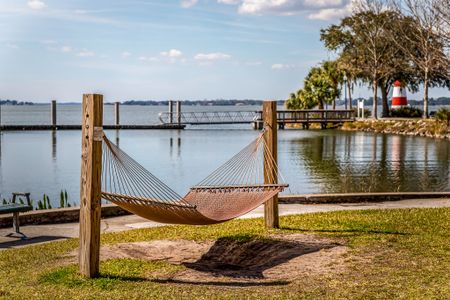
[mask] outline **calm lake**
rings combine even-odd
[[[343,132],[335,130],[279,130],[279,163],[281,172],[291,187],[286,193],[380,192],[385,191],[449,191],[450,142],[426,138],[364,133]],[[109,138],[145,167],[165,182],[177,192],[183,194],[250,142],[259,133],[248,124],[239,126],[190,127],[185,130],[139,130],[105,131]],[[70,203],[78,203],[80,174],[81,131],[20,131],[10,132],[0,132],[0,198],[10,198],[12,192],[30,191],[35,203],[46,193],[55,207],[59,206],[59,192],[67,189]],[[18,107],[2,107],[2,124],[48,124],[49,105]],[[162,107],[121,106],[121,120],[125,124],[146,124],[157,123],[158,112],[167,109]],[[79,124],[81,112],[79,105],[59,106],[59,124]],[[258,110],[260,107],[184,107],[184,111],[225,110]],[[112,106],[105,106],[105,123],[112,123]]]

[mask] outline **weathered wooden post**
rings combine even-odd
[[[81,174],[80,195],[80,228],[79,259],[80,273],[85,276],[92,278],[98,276],[99,270],[99,259],[100,241],[101,193],[102,157],[103,96],[98,94],[85,94],[83,95],[82,138]]]
[[[180,125],[181,121],[181,101],[177,101],[176,104],[176,108],[177,120],[177,124]]]
[[[264,153],[264,178],[265,184],[274,184],[278,183],[277,156],[277,101],[264,101],[263,106],[263,119],[265,127],[264,139],[267,146]],[[275,195],[265,203],[264,215],[265,219],[266,228],[279,228],[278,196],[279,195]]]
[[[55,128],[57,124],[57,104],[56,100],[52,100],[51,103],[51,125]]]
[[[114,105],[115,124],[117,126],[121,125],[120,124],[120,102],[115,102]]]
[[[169,124],[172,124],[173,122],[173,101],[171,100],[168,101],[169,109]]]

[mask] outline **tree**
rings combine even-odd
[[[359,76],[359,70],[357,64],[356,65],[357,60],[351,55],[341,55],[337,60],[337,67],[341,72],[343,76],[343,84],[345,84],[348,91],[349,109],[351,110],[353,109],[352,104],[352,94],[353,86]]]
[[[450,21],[450,1],[448,0],[438,0],[438,13],[440,22],[439,31],[440,35],[444,41],[446,50],[446,54],[448,58],[450,54]]]
[[[304,103],[300,100],[300,95],[299,97],[300,91],[300,90],[295,93],[291,93],[289,98],[286,100],[285,105],[287,109],[307,109],[304,107]]]
[[[424,86],[423,105],[424,118],[428,118],[428,113],[429,87],[436,86],[444,86],[449,75],[449,59],[445,52],[446,34],[442,34],[442,30],[446,28],[444,19],[442,19],[442,11],[445,11],[445,1],[439,0],[395,0],[395,6],[398,13],[396,17],[396,21],[399,25],[396,29],[396,36],[390,36],[393,42],[407,57],[411,62],[417,76]],[[447,0],[447,10],[449,1]]]
[[[341,77],[336,67],[336,63],[328,61],[323,63],[318,67],[312,67],[304,80],[304,87],[295,93],[291,93],[289,98],[286,101],[286,107],[289,109],[310,109],[316,106],[320,109],[324,109],[324,103],[332,103],[340,94],[339,85]]]
[[[342,82],[343,84],[344,73],[339,69],[337,61],[326,61],[322,63],[321,68],[324,76],[328,77],[330,82],[331,82],[331,93],[330,97],[334,97],[332,101],[333,109],[333,111],[336,107],[336,99],[340,94],[339,86]]]
[[[399,59],[399,49],[393,45],[392,41],[388,37],[389,32],[393,30],[393,23],[395,12],[384,9],[380,2],[376,2],[372,5],[369,1],[365,1],[369,4],[360,7],[360,11],[349,17],[344,18],[339,25],[333,25],[325,29],[321,29],[321,39],[328,49],[339,52],[339,58],[347,68],[352,65],[349,73],[368,83],[372,87],[373,93],[373,112],[372,117],[377,119],[378,91],[379,86],[384,87],[391,81],[393,76],[403,68],[397,64],[405,62]],[[383,116],[388,115],[387,95],[386,89],[384,89],[382,94],[383,98]]]

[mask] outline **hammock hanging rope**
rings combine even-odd
[[[163,223],[201,225],[220,223],[239,217],[256,208],[278,193],[284,190],[288,185],[284,183],[270,184],[264,184],[264,182],[278,182],[272,170],[277,170],[277,165],[265,142],[263,132],[251,143],[194,187],[183,197],[174,191],[133,159],[112,142],[104,135],[103,139],[102,192],[102,197],[135,214],[150,220]]]

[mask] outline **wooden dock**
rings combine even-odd
[[[0,125],[0,131],[32,131],[55,130],[81,130],[81,125]],[[154,124],[150,125],[104,125],[103,128],[107,130],[115,129],[126,130],[175,130],[184,129],[186,125],[180,124]]]
[[[171,110],[168,112],[160,112],[159,117],[161,124],[199,125],[234,124],[253,124],[254,129],[262,129],[263,122],[262,115],[262,111],[212,111],[190,112],[181,112],[178,108],[176,114]],[[277,112],[277,125],[283,130],[286,124],[301,124],[304,129],[308,129],[311,123],[316,123],[321,124],[322,128],[326,128],[327,124],[339,125],[345,122],[351,122],[355,121],[354,110],[282,110]]]
[[[331,123],[335,125],[337,124],[341,124],[345,122],[353,122],[355,119],[353,110],[284,110],[278,112],[277,121],[280,128],[284,128],[285,124],[302,124],[304,129],[308,129],[311,123],[317,123],[321,124],[322,128],[326,128],[327,124]]]

